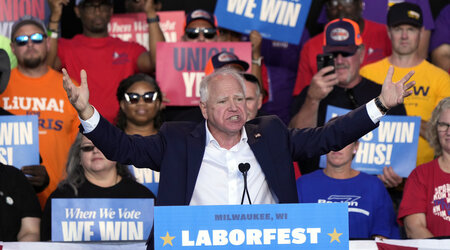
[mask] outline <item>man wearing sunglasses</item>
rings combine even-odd
[[[215,18],[213,14],[207,11],[201,9],[197,9],[187,14],[186,17],[185,33],[182,37],[182,41],[195,42],[213,42],[217,41],[218,37],[218,32],[217,30]]]
[[[1,104],[4,109],[16,115],[38,115],[39,141],[39,151],[42,158],[42,165],[36,166],[28,166],[21,168],[24,173],[31,176],[30,180],[33,186],[44,186],[45,189],[37,190],[39,200],[43,206],[48,196],[53,192],[60,180],[65,170],[66,159],[70,146],[75,138],[79,124],[76,111],[71,107],[64,90],[60,85],[62,81],[62,74],[50,68],[46,63],[50,46],[46,28],[39,19],[29,16],[24,16],[13,24],[11,34],[11,48],[18,61],[17,67],[12,70],[9,82],[5,90],[0,96]],[[49,176],[50,181],[47,188],[45,188],[45,169],[48,173],[47,180]]]
[[[53,53],[49,64],[56,69],[65,68],[80,81],[78,72],[83,69],[93,72],[90,76],[92,99],[108,120],[112,121],[116,115],[119,107],[115,94],[120,81],[133,74],[140,72],[154,74],[156,61],[156,43],[165,39],[159,26],[159,18],[156,13],[154,1],[143,0],[148,25],[149,43],[150,52],[142,46],[133,42],[127,42],[109,36],[107,27],[113,13],[113,0],[76,0],[75,13],[81,20],[83,28],[83,34],[79,34],[71,39],[60,39],[56,42],[51,43]],[[57,30],[62,11],[62,6],[66,0],[48,0],[51,11],[49,27]]]
[[[325,37],[323,49],[326,53],[332,54],[335,62],[334,66],[327,66],[318,71],[313,77],[310,85],[303,89],[301,93],[294,100],[292,107],[292,118],[289,126],[296,128],[316,127],[324,125],[327,106],[330,105],[348,109],[355,109],[377,96],[382,91],[379,85],[365,78],[361,77],[359,73],[360,66],[363,61],[365,51],[363,41],[361,37],[358,24],[352,20],[343,18],[345,19],[335,19],[327,24],[324,31]],[[298,163],[303,174],[311,172],[319,168],[319,158],[315,157]],[[405,107],[402,104],[388,111],[390,115],[406,115]],[[334,73],[326,74],[334,71]]]

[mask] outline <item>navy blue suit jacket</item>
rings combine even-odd
[[[112,125],[102,117],[98,125],[92,132],[85,134],[104,154],[108,159],[117,161],[125,164],[132,164],[137,167],[150,168],[160,172],[160,181],[156,205],[188,205],[191,199],[204,154],[206,139],[206,131],[204,122],[198,124],[187,122],[169,122],[164,124],[156,135],[146,137],[127,135]],[[249,145],[261,167],[270,188],[274,192],[280,203],[297,203],[298,199],[293,164],[293,160],[297,160],[327,153],[331,150],[339,150],[374,129],[379,124],[374,124],[368,115],[364,105],[322,127],[306,129],[289,129],[275,116],[263,116],[250,121],[245,124]]]

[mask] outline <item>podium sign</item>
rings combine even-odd
[[[37,115],[8,115],[6,116],[0,116],[0,162],[4,164],[14,166],[18,168],[29,165],[35,165],[39,164],[39,148],[38,125],[38,120]]]
[[[51,214],[52,222],[52,241],[141,241],[147,239],[151,231],[153,220],[153,212],[154,200],[149,198],[131,199],[120,198],[104,199],[92,198],[90,199],[71,198],[67,199],[52,199],[52,209]]]
[[[326,204],[285,204],[263,205],[236,205],[214,206],[171,206],[155,207],[155,249],[166,249],[170,244],[170,249],[196,249],[200,247],[220,247],[226,249],[291,249],[295,248],[310,249],[349,249],[348,236],[348,203],[328,203]]]

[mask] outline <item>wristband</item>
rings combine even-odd
[[[153,18],[148,18],[147,16],[147,20],[146,18],[148,24],[156,22],[159,22],[160,20],[158,14],[157,16]]]
[[[261,56],[257,59],[252,59],[252,64],[254,64],[260,66],[261,66],[263,57]]]
[[[383,105],[378,96],[377,96],[374,101],[375,101],[375,104],[380,111],[381,113],[386,114],[388,112],[388,108],[387,107]]]
[[[54,30],[48,29],[47,32],[47,36],[51,38],[56,39],[58,38],[58,32]]]

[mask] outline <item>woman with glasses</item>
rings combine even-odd
[[[116,96],[120,107],[115,121],[117,126],[126,133],[131,135],[135,134],[143,136],[149,136],[157,133],[162,123],[161,109],[162,105],[162,92],[153,77],[140,73],[131,76],[121,81],[117,90]],[[159,173],[147,168],[137,168],[130,165],[130,170],[134,175],[139,183],[144,185],[156,194],[158,190],[159,177]]]
[[[140,73],[131,76],[121,81],[117,90],[116,95],[120,108],[115,120],[116,126],[123,130],[128,134],[138,134],[144,136],[152,135],[157,133],[162,122],[161,114],[162,96],[161,90],[154,79],[148,75]]]
[[[405,230],[408,238],[422,238],[443,237],[450,236],[450,128],[450,96],[441,100],[434,110],[431,118],[429,122],[428,132],[429,143],[434,148],[436,158],[432,161],[417,167],[410,175],[406,183],[402,201],[400,205],[398,219],[405,224]]]
[[[155,198],[152,192],[134,180],[127,167],[116,162],[110,161],[95,147],[91,141],[81,134],[78,135],[70,150],[66,167],[67,175],[66,179],[60,182],[57,189],[51,194],[45,206],[41,224],[41,240],[46,241],[51,239],[51,201],[55,198]]]

